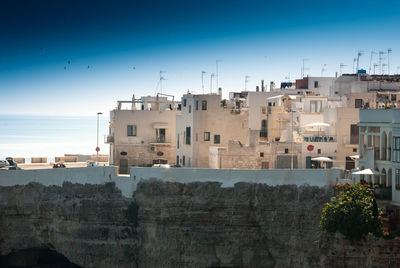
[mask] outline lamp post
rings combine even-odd
[[[99,112],[97,114],[97,144],[96,148],[97,156],[98,159],[98,154],[100,150],[99,145],[99,115],[103,115],[101,114],[103,113]]]

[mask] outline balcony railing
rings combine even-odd
[[[336,142],[336,137],[334,136],[304,136],[304,141],[307,142]]]
[[[109,143],[114,143],[114,136],[110,135],[104,135],[104,143],[111,144]]]

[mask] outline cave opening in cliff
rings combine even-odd
[[[15,267],[46,268],[52,267],[53,268],[78,268],[82,267],[70,262],[65,256],[56,251],[52,250],[48,248],[30,248],[10,253],[9,255],[0,256],[0,267],[11,268]]]

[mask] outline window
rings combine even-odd
[[[157,142],[162,143],[166,142],[166,129],[164,128],[156,128],[156,138]]]
[[[353,152],[357,153],[355,152],[357,152],[357,148],[353,148]]]
[[[177,134],[177,149],[179,149],[179,134]]]
[[[289,149],[287,148],[285,148],[285,154],[288,154],[289,153]]]
[[[196,108],[194,109],[198,110],[199,106],[199,102],[200,101],[196,100]]]
[[[186,127],[186,144],[189,145],[191,144],[191,127]]]
[[[260,137],[265,138],[267,137],[267,120],[262,120],[261,123]]]
[[[393,136],[393,144],[392,148],[393,152],[393,157],[392,161],[396,162],[400,162],[400,137],[396,136]]]
[[[314,81],[314,88],[318,88],[318,81]]]
[[[395,184],[396,190],[400,190],[400,169],[396,169],[395,174]]]
[[[198,142],[198,133],[196,133],[196,142]]]
[[[182,156],[182,165],[185,166],[185,156]]]
[[[189,105],[189,113],[191,113],[191,105]]]
[[[359,129],[357,125],[355,124],[351,124],[350,133],[350,144],[358,144],[359,142]]]
[[[361,99],[355,99],[355,108],[362,108],[363,104],[363,100]]]
[[[214,135],[214,144],[220,144],[220,135]]]
[[[207,102],[208,101],[204,100],[202,102],[202,110],[207,110]]]
[[[317,152],[319,154],[321,154],[321,149],[318,149]]]
[[[210,132],[204,132],[204,141],[210,141]]]
[[[261,112],[262,114],[266,114],[266,107],[261,107]]]
[[[177,155],[176,158],[176,165],[179,165],[179,155]]]
[[[136,125],[128,125],[127,128],[127,136],[137,136],[137,130]]]
[[[260,157],[264,157],[264,152],[260,152]]]
[[[311,101],[310,104],[310,112],[313,113],[322,112],[322,101]]]
[[[187,101],[185,98],[183,101],[183,106],[186,107]]]

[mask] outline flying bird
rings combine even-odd
[[[88,65],[87,68],[88,69],[91,67]]]
[[[68,64],[70,64],[70,60],[68,60]]]

